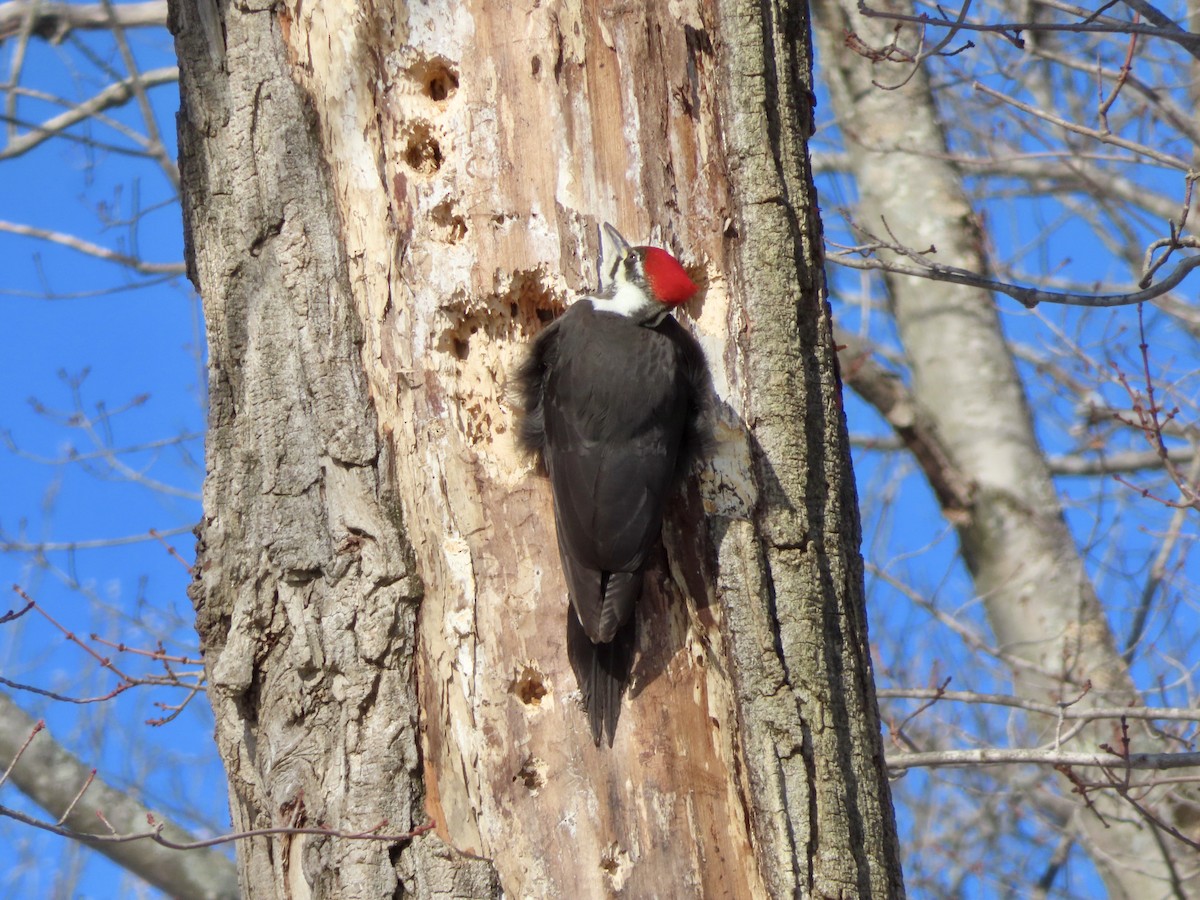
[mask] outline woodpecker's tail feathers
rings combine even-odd
[[[601,573],[601,588],[602,594],[596,623],[587,629],[597,642],[607,642],[615,639],[618,632],[634,616],[634,606],[642,593],[643,575],[642,571]]]
[[[608,746],[612,747],[624,690],[631,674],[635,643],[635,617],[631,615],[609,643],[593,643],[573,609],[567,609],[567,642],[568,656],[578,682],[595,744],[599,747],[606,732]]]
[[[572,609],[590,638],[597,643],[606,643],[614,639],[617,632],[633,615],[634,606],[642,591],[643,571],[623,572],[612,572],[595,569],[582,562],[572,553],[562,548],[570,546],[569,538],[564,538],[563,528],[559,527],[558,531],[561,561],[567,582]]]

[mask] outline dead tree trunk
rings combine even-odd
[[[807,13],[803,4],[410,4],[235,4],[222,9],[224,54],[210,50],[198,15],[175,9],[183,99],[180,123],[190,264],[208,314],[212,407],[204,522],[194,595],[235,819],[240,827],[318,823],[359,830],[386,818],[395,832],[432,818],[442,841],[489,864],[422,837],[405,847],[344,839],[280,836],[245,842],[239,860],[247,895],[386,896],[398,882],[417,894],[526,896],[897,897],[903,893],[867,649],[857,511],[821,269],[820,228],[806,153],[812,93]],[[506,381],[525,345],[592,277],[598,219],[671,247],[703,284],[690,323],[707,350],[721,400],[716,457],[679,500],[639,612],[643,642],[613,750],[593,747],[563,646],[565,599],[547,487],[516,453]]]

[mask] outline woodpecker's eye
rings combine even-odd
[[[637,281],[641,280],[641,269],[639,257],[635,253],[630,253],[624,258],[623,262],[626,279],[632,281]]]

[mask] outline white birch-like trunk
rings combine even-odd
[[[1069,531],[991,295],[957,285],[902,276],[886,276],[888,296],[912,374],[912,390],[923,420],[931,423],[948,463],[970,496],[967,505],[953,510],[964,556],[999,646],[1033,666],[1013,673],[1016,693],[1041,702],[1080,698],[1078,706],[1120,706],[1135,701],[1134,686]],[[818,0],[813,4],[823,63],[859,196],[855,221],[881,235],[889,230],[910,247],[936,247],[938,263],[986,274],[989,266],[960,171],[947,159],[946,140],[924,72],[918,71],[902,89],[883,91],[871,82],[880,73],[842,39],[851,30],[869,46],[884,47],[894,38],[892,22],[859,16],[854,0]],[[1113,896],[1134,899],[1200,895],[1195,851],[1149,824],[1115,793],[1093,792],[1088,805],[1055,803],[1047,812],[1077,833]],[[1107,720],[1087,727],[1073,738],[1073,746],[1093,752],[1102,743],[1120,747],[1119,725]],[[1138,752],[1171,752],[1179,746],[1151,729],[1137,730]],[[1163,801],[1169,787],[1138,794],[1166,820],[1189,810]],[[912,14],[912,5],[899,0],[885,5],[893,11]]]

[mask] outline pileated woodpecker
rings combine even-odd
[[[640,595],[647,558],[659,540],[664,505],[669,494],[702,445],[701,412],[709,397],[709,376],[701,347],[668,313],[698,290],[678,261],[662,249],[630,245],[606,222],[601,229],[600,290],[580,299],[538,336],[519,372],[521,415],[518,438],[525,449],[539,456],[551,481],[560,558],[569,590],[567,645],[597,747],[605,733],[611,747],[636,642],[634,607]]]

